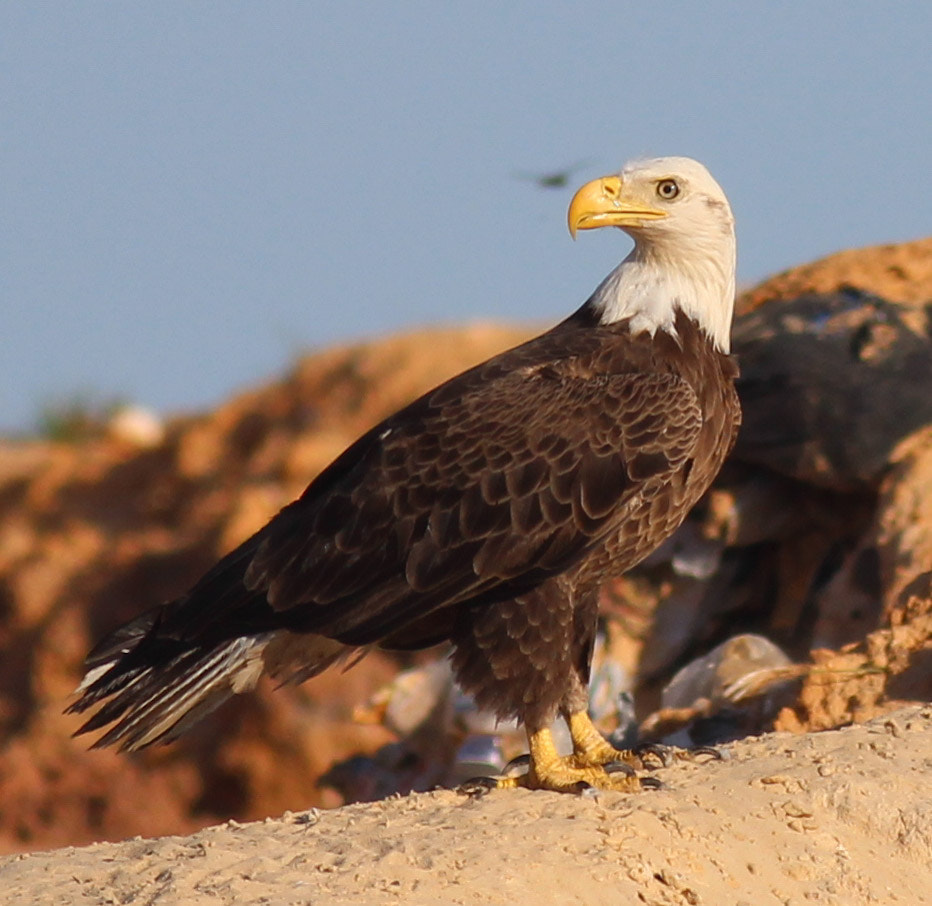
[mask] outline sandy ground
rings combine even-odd
[[[278,820],[211,827],[189,837],[167,837],[19,855],[0,859],[0,900],[12,904],[154,904],[553,904],[727,904],[731,906],[893,903],[932,903],[932,706],[906,709],[861,726],[800,736],[776,734],[727,746],[724,761],[677,763],[658,772],[665,788],[628,796],[613,793],[587,797],[520,791],[495,792],[474,800],[447,790],[320,812],[288,813]]]

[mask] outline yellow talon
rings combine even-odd
[[[616,749],[608,743],[592,722],[586,711],[578,711],[569,716],[568,721],[570,732],[574,747],[574,757],[579,766],[602,766],[613,763],[623,763],[638,768],[643,767],[640,759],[633,753]]]
[[[565,792],[577,792],[589,786],[599,789],[633,792],[640,789],[640,783],[636,777],[626,773],[608,773],[602,765],[619,760],[623,753],[617,752],[603,740],[605,753],[614,753],[604,762],[597,762],[589,757],[596,749],[592,744],[581,748],[574,734],[574,745],[576,749],[573,755],[562,757],[557,753],[550,729],[542,729],[529,734],[530,764],[527,773],[521,776],[500,778],[497,783],[498,788],[524,787],[529,789]],[[598,736],[598,731],[589,723],[589,728]]]
[[[632,770],[626,769],[611,771],[604,768],[614,764],[627,765],[631,768],[643,768],[641,760],[635,753],[618,750],[611,746],[598,731],[585,711],[579,711],[568,716],[568,723],[574,748],[573,754],[564,757],[558,754],[549,727],[528,733],[529,749],[529,765],[526,773],[492,778],[479,778],[464,785],[463,791],[480,794],[490,789],[511,789],[520,788],[566,792],[579,792],[587,787],[627,792],[640,791],[641,783]]]
[[[574,749],[573,754],[564,757],[558,754],[549,727],[528,733],[529,747],[528,769],[526,773],[489,778],[478,778],[463,785],[460,791],[481,794],[491,789],[507,789],[522,788],[563,792],[580,792],[587,787],[627,792],[639,791],[645,786],[660,787],[659,782],[649,777],[642,782],[635,774],[635,769],[645,769],[645,764],[640,752],[618,750],[609,744],[593,724],[586,711],[579,711],[568,715],[567,720]],[[663,751],[669,747],[646,745],[645,749],[664,765],[669,763]],[[694,752],[721,757],[715,750],[702,749]]]

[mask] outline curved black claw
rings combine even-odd
[[[677,757],[686,760],[693,760],[697,757],[703,755],[709,756],[709,760],[716,760],[720,761],[725,760],[728,756],[722,751],[716,748],[708,746],[702,746],[694,748],[682,750],[677,752]]]
[[[648,776],[646,777],[638,778],[642,789],[662,790],[666,788],[664,783],[656,777]]]
[[[646,762],[644,756],[653,756],[659,763],[658,767],[668,767],[673,763],[675,750],[673,747],[657,743],[646,743],[635,747],[632,751],[637,756],[645,763],[644,766],[649,769],[651,767]]]
[[[504,776],[512,776],[517,773],[527,770],[530,764],[530,755],[525,753],[510,760],[504,767],[502,771]]]
[[[474,799],[478,799],[488,794],[492,790],[498,788],[499,785],[497,779],[493,777],[479,776],[467,780],[457,786],[455,790],[458,794],[467,796]]]
[[[604,771],[608,774],[622,773],[632,777],[636,775],[635,769],[630,765],[621,761],[617,761],[615,762],[611,762],[603,766]]]

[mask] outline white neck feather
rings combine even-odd
[[[694,320],[708,335],[717,350],[727,354],[730,350],[730,337],[735,295],[735,241],[723,242],[719,235],[714,243],[699,244],[688,255],[682,247],[666,248],[663,243],[639,242],[628,256],[598,287],[588,303],[597,310],[601,324],[629,318],[632,332],[648,331],[652,336],[658,328],[675,335],[674,323],[677,309]]]

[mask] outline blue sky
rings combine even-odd
[[[580,165],[572,184],[612,171],[633,155],[684,154],[702,159],[726,189],[738,217],[740,278],[745,283],[839,249],[928,235],[932,208],[929,150],[932,145],[932,4],[839,2],[791,3],[513,3],[85,2],[4,3],[0,9],[0,282],[4,325],[0,335],[0,432],[28,429],[42,405],[77,394],[130,399],[171,414],[211,406],[237,389],[282,372],[300,351],[420,325],[488,319],[554,321],[576,308],[630,247],[618,231],[586,234],[573,244],[565,229],[565,209],[574,188],[543,190],[516,174]]]

